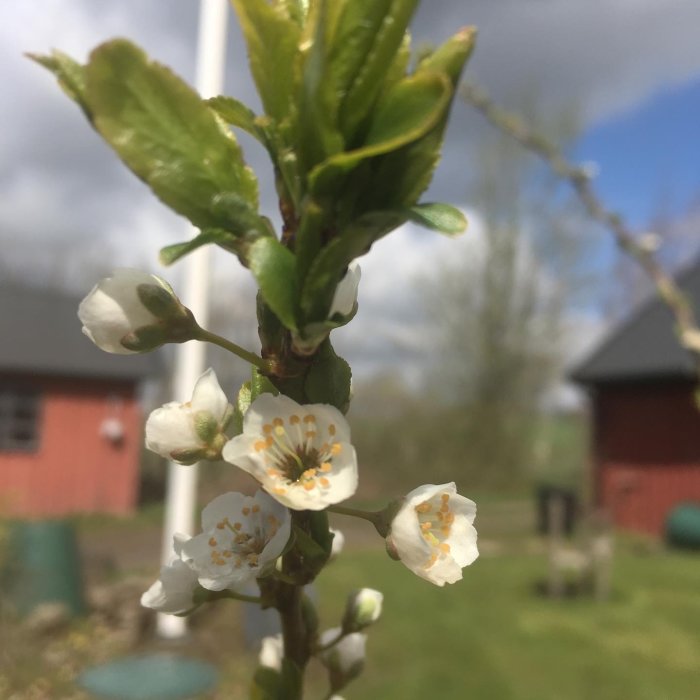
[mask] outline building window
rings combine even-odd
[[[39,393],[35,388],[29,387],[0,385],[0,451],[34,451],[39,445],[39,419],[40,397]]]

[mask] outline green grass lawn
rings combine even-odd
[[[607,603],[580,600],[552,601],[535,595],[533,583],[545,573],[544,559],[534,556],[507,556],[481,559],[465,572],[465,581],[440,590],[418,579],[380,552],[355,552],[334,564],[319,583],[324,620],[337,619],[345,590],[357,586],[370,586],[386,592],[384,618],[370,632],[366,673],[342,694],[347,698],[396,699],[563,700],[692,700],[700,695],[700,558],[691,555],[661,554],[650,556],[623,554],[616,559],[614,597]]]

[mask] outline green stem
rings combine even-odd
[[[368,520],[376,525],[379,519],[381,512],[373,512],[337,505],[332,505],[327,507],[327,511]]]
[[[261,357],[214,333],[199,327],[195,335],[195,339],[214,344],[230,352],[262,370],[266,372],[270,369],[269,363]]]

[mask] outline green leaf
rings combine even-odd
[[[251,246],[248,257],[249,266],[259,286],[263,299],[287,329],[292,330],[297,329],[296,308],[298,294],[297,289],[295,258],[293,253],[274,238],[260,238]]]
[[[357,201],[367,210],[412,207],[429,184],[440,157],[444,133],[455,89],[463,68],[473,49],[476,35],[474,28],[466,28],[459,32],[420,63],[417,74],[430,73],[440,73],[449,79],[453,87],[451,97],[441,118],[432,129],[421,138],[393,152],[386,154],[374,161],[371,176],[366,178],[362,192]]]
[[[251,382],[245,382],[240,387],[235,404],[233,408],[233,415],[232,422],[233,430],[232,437],[241,434],[243,429],[243,418],[251,403]]]
[[[225,96],[219,96],[206,100],[206,104],[227,123],[242,129],[257,139],[265,145],[264,135],[256,122],[257,117],[255,113],[243,103],[231,97]]]
[[[458,209],[448,204],[442,203],[423,203],[415,206],[409,209],[407,213],[410,220],[427,228],[449,235],[458,235],[464,232],[467,227],[467,220],[463,213]]]
[[[49,70],[57,77],[59,84],[66,94],[79,105],[90,121],[92,121],[92,117],[86,101],[85,90],[85,67],[60,51],[55,50],[48,56],[33,54],[27,54],[28,57]]]
[[[173,244],[164,247],[160,250],[159,257],[159,261],[164,265],[169,265],[204,245],[211,244],[218,244],[225,248],[235,245],[236,239],[235,235],[228,231],[221,229],[205,229],[194,238],[189,241]]]
[[[360,217],[346,228],[341,235],[335,238],[321,250],[311,266],[302,289],[300,305],[305,324],[326,321],[336,287],[350,262],[368,251],[372,244],[390,231],[403,224],[408,219],[404,210],[371,212]]]
[[[286,3],[269,4],[263,0],[231,0],[238,15],[248,49],[250,67],[266,113],[280,123],[287,118],[296,103],[295,92],[297,83],[296,68],[301,30],[299,24],[289,16]]]
[[[213,211],[216,200],[226,193],[234,194],[245,202],[250,214],[254,215],[257,207],[257,182],[251,170],[244,165],[240,149],[232,133],[188,85],[164,66],[149,61],[143,51],[125,40],[115,40],[102,45],[93,51],[86,69],[86,99],[97,129],[134,173],[148,183],[158,197],[174,210],[190,219],[199,228],[223,228],[235,231],[241,225],[226,213]]]
[[[261,374],[259,370],[255,367],[252,367],[251,390],[251,397],[250,395],[251,402],[264,393],[271,393],[276,396],[279,392],[265,375]]]
[[[445,75],[436,73],[427,73],[406,78],[394,85],[376,109],[365,142],[361,148],[331,157],[312,171],[310,178],[311,192],[315,195],[331,193],[338,188],[340,178],[363,160],[396,150],[418,139],[434,127],[443,114],[451,98],[451,84]]]
[[[361,51],[357,51],[356,60],[359,60],[359,68],[343,99],[339,112],[343,134],[349,139],[354,138],[355,133],[369,112],[383,85],[388,71],[404,38],[406,30],[419,0],[353,0],[346,5],[347,14],[352,14],[355,24],[361,27],[365,24],[364,16],[372,16],[374,7],[382,4],[385,9],[380,23],[371,27],[371,44]],[[343,19],[351,28],[354,24],[344,17]]]
[[[327,338],[319,349],[314,362],[307,374],[305,385],[305,393],[311,403],[318,403],[331,404],[344,413],[348,410],[350,401],[351,369],[347,362],[336,354],[329,340]],[[323,545],[330,544],[324,541]]]

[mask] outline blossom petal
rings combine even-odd
[[[195,385],[192,396],[191,405],[193,413],[201,411],[206,411],[212,414],[216,420],[220,422],[226,413],[229,406],[229,402],[219,383],[218,379],[213,369],[209,368],[199,377]]]
[[[170,402],[152,412],[148,417],[145,428],[146,438],[146,448],[169,459],[174,451],[179,450],[197,449],[203,447],[203,443],[196,434],[191,410],[176,402]]]

